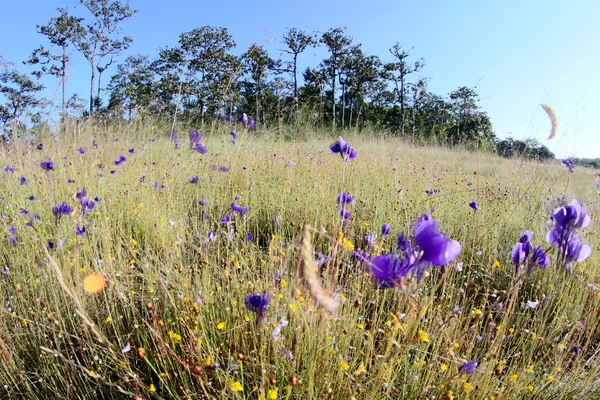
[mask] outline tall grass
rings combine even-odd
[[[597,251],[570,274],[551,266],[515,283],[510,251],[525,229],[534,230],[534,243],[543,245],[553,201],[560,195],[579,199],[594,221],[580,236],[596,250],[599,244],[597,195],[592,171],[578,170],[572,175],[559,166],[500,159],[486,154],[408,146],[398,140],[364,135],[351,138],[359,156],[346,164],[329,150],[330,139],[317,139],[318,131],[301,141],[281,140],[281,132],[243,133],[234,145],[227,129],[215,126],[203,133],[210,153],[201,155],[188,149],[185,137],[179,149],[165,136],[166,126],[144,125],[72,127],[66,136],[44,138],[42,151],[23,142],[1,149],[0,164],[16,168],[14,172],[1,172],[2,222],[0,295],[3,301],[0,317],[0,396],[6,398],[283,398],[427,398],[468,399],[600,397],[599,327],[600,291]],[[409,231],[415,218],[430,210],[451,238],[461,241],[463,250],[457,261],[434,271],[419,284],[409,283],[406,290],[377,289],[365,265],[354,257],[350,248],[364,249],[364,235],[390,222],[393,234],[387,240],[378,235],[374,254],[392,250],[397,232]],[[301,271],[302,231],[305,224],[311,225],[314,257],[329,256],[319,272],[324,287],[341,299],[341,307],[329,314],[313,298]],[[256,325],[256,315],[244,306],[244,297],[253,293],[268,293],[272,296],[264,319]],[[335,197],[344,190],[355,195],[350,223],[341,221]],[[102,274],[110,284],[94,296],[83,291],[83,279],[93,271]],[[82,215],[75,194],[85,186],[89,197],[99,197],[95,211]],[[76,211],[57,220],[50,209],[64,200]],[[251,208],[246,216],[232,215],[230,205],[233,201]],[[460,365],[476,358],[479,364],[472,374],[461,373]],[[8,244],[10,223],[16,227],[17,245]],[[38,164],[51,157],[55,170],[43,171]],[[272,333],[283,318],[289,322],[275,338]],[[25,226],[35,212],[41,216],[31,227]],[[467,204],[477,198],[480,208],[476,213]],[[128,159],[120,165],[113,164],[121,153]],[[76,236],[76,228],[84,226],[87,233]],[[20,175],[27,177],[28,185],[19,185]],[[229,225],[220,221],[226,215],[232,216]],[[196,174],[201,179],[196,185],[189,182]],[[540,301],[536,308],[527,307],[527,302]]]

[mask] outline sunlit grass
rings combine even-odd
[[[1,171],[2,224],[0,293],[4,301],[0,321],[0,396],[12,398],[311,398],[521,398],[598,397],[600,285],[596,250],[599,244],[597,195],[593,171],[579,169],[572,175],[559,166],[500,159],[487,154],[408,146],[395,139],[361,136],[350,138],[359,156],[346,164],[329,150],[330,138],[294,142],[278,140],[276,132],[258,135],[242,133],[234,145],[227,129],[214,128],[204,141],[210,152],[204,156],[190,150],[185,139],[177,150],[161,128],[152,125],[123,128],[80,128],[75,139],[45,140],[43,151],[23,144],[1,150],[0,166],[14,166],[14,173]],[[415,218],[430,210],[450,237],[461,242],[463,250],[456,262],[431,272],[420,285],[409,283],[406,290],[376,289],[364,265],[354,258],[350,248],[365,249],[364,234],[378,232],[374,253],[392,250],[399,231],[409,232]],[[551,267],[516,282],[509,252],[526,228],[534,232],[533,243],[544,245],[551,200],[562,195],[580,200],[594,222],[579,235],[596,251],[570,275]],[[325,288],[343,299],[338,311],[327,314],[312,296],[302,273],[301,254],[302,228],[311,225],[313,251],[331,257],[319,271]],[[265,292],[272,296],[265,317],[257,327],[255,314],[243,305],[246,295]],[[342,223],[335,197],[344,190],[355,196],[350,223]],[[82,216],[76,193],[84,186],[90,198],[99,197],[95,210]],[[50,210],[60,202],[68,202],[76,211],[57,221]],[[94,273],[104,276],[108,286],[97,285],[86,291],[84,279]],[[461,363],[478,358],[478,366],[472,374],[460,373]],[[230,211],[233,202],[251,208],[244,217]],[[393,228],[387,241],[381,237],[380,226],[389,222]],[[43,171],[38,164],[48,158],[54,160],[54,171]],[[10,223],[19,238],[15,247],[8,244]],[[41,216],[30,228],[26,224],[36,212]],[[475,199],[480,203],[477,213],[467,204]],[[84,226],[87,233],[76,236],[76,228]],[[19,185],[20,175],[27,177],[28,185]],[[121,153],[128,161],[114,165]],[[226,214],[232,218],[228,225],[220,221]],[[536,308],[526,307],[527,301],[537,301]],[[195,184],[188,182],[196,175],[201,179]],[[280,335],[272,336],[279,323]],[[56,245],[46,252],[50,240]]]

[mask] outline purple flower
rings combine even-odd
[[[357,153],[353,150],[350,142],[345,142],[343,138],[339,136],[337,141],[330,145],[330,150],[334,153],[339,153],[345,162],[349,159],[353,159],[357,157]]]
[[[27,209],[21,209],[20,212],[21,215],[25,216],[29,214],[31,212]]]
[[[229,171],[229,168],[224,165],[221,165],[219,169],[221,172],[225,172],[224,173]]]
[[[224,223],[229,223],[231,220],[231,218],[228,215],[224,216],[222,219],[221,217],[221,222]]]
[[[381,232],[384,237],[387,237],[389,234],[391,229],[391,225],[386,223],[387,224],[383,224],[381,228]]]
[[[18,237],[15,235],[10,235],[8,239],[8,244],[13,246],[17,246],[16,245],[18,241]]]
[[[238,123],[243,123],[245,125],[249,124],[248,123],[248,117],[246,113],[243,113],[237,120]]]
[[[340,210],[340,215],[343,219],[347,220],[351,218],[351,212],[347,210],[343,209]]]
[[[570,173],[572,173],[574,172],[575,164],[573,157],[568,157],[568,158],[561,160],[561,165],[562,165],[568,168]]]
[[[469,181],[467,184],[468,187],[472,186],[472,182]]]
[[[558,248],[558,264],[570,271],[572,270],[572,262],[582,262],[590,256],[592,250],[590,246],[581,243],[576,233],[576,229],[582,229],[588,226],[592,219],[582,209],[581,204],[576,200],[573,201],[565,206],[557,208],[551,218],[554,223],[553,229],[547,235],[547,240],[549,244]]]
[[[285,348],[282,348],[282,350],[284,358],[290,361],[294,359],[292,352]]]
[[[405,276],[412,272],[416,258],[415,254],[412,252],[401,254],[394,252],[377,256],[371,259],[371,272],[377,280],[378,286],[382,288],[391,288],[401,285]]]
[[[200,179],[198,175],[194,176],[189,180],[189,183],[194,184],[198,183]]]
[[[92,145],[94,148],[98,148],[98,145],[95,139],[94,139],[92,143]]]
[[[52,208],[52,212],[58,221],[63,215],[67,215],[73,211],[72,207],[66,203],[64,202],[56,205]]]
[[[28,198],[29,201],[33,201],[35,200],[35,196],[34,195],[30,195]]]
[[[56,244],[52,241],[48,240],[47,243],[47,245],[50,250],[54,249],[55,245]]]
[[[83,155],[84,153],[85,155],[86,151],[84,148],[80,147],[79,146],[78,151],[79,153]]]
[[[192,130],[189,132],[190,148],[194,148],[196,144],[196,143],[200,142],[201,138],[201,136],[197,130]]]
[[[247,128],[250,129],[256,129],[256,123],[254,118],[252,117],[248,117],[248,123]]]
[[[471,202],[470,201],[469,205],[473,210],[477,211],[478,209],[478,201],[476,200]]]
[[[248,242],[252,241],[253,237],[252,233],[248,232],[246,235],[246,239]]]
[[[228,133],[233,137],[234,140],[238,138],[238,134],[236,130],[232,130],[231,132]]]
[[[366,247],[370,250],[371,249],[372,249],[375,244],[377,236],[378,235],[374,232],[370,232],[366,234],[365,235],[364,239]]]
[[[349,194],[349,193],[344,192],[340,194],[339,194],[337,198],[337,203],[340,204],[348,204],[353,202],[355,197]]]
[[[238,205],[234,202],[232,203],[231,204],[231,209],[232,209],[234,213],[238,213],[243,216],[244,215],[249,211],[249,207],[247,206],[243,207]]]
[[[78,225],[76,228],[76,235],[81,236],[86,232],[86,230],[85,226],[79,227]]]
[[[135,152],[135,148],[129,148],[128,151],[131,155],[132,154]]]
[[[461,246],[459,242],[455,240],[449,239],[447,234],[440,231],[440,222],[436,220],[424,219],[417,223],[415,229],[415,241],[422,252],[421,259],[429,262],[435,266],[442,266],[451,262],[461,253]]]
[[[48,171],[53,170],[53,162],[51,159],[47,159],[49,160],[43,161],[40,163],[40,167],[44,170]]]
[[[256,294],[245,297],[245,305],[247,309],[257,314],[256,320],[256,324],[259,325],[265,313],[269,303],[270,298],[269,294],[264,294],[262,295]]]
[[[80,191],[77,191],[76,194],[76,198],[81,200],[82,199],[87,196],[87,191],[85,187]]]
[[[471,361],[467,361],[461,364],[458,371],[464,374],[471,375],[476,372],[476,370],[478,366],[478,358],[475,358],[475,359]]]
[[[9,230],[12,234],[16,234],[16,229],[13,224],[10,224],[9,226]]]
[[[8,166],[4,168],[4,172],[9,173],[14,173],[15,169],[14,167]]]
[[[21,176],[19,179],[20,183],[20,185],[27,185],[28,183],[28,181],[26,177],[25,176]]]
[[[201,142],[196,142],[194,145],[193,149],[199,153],[202,154],[206,154],[208,151],[207,147]]]
[[[201,199],[199,202],[199,204],[203,206],[207,204],[207,200],[205,199]]]

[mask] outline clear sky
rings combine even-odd
[[[287,27],[296,27],[308,31],[324,31],[331,27],[344,26],[357,43],[362,43],[365,53],[378,55],[384,61],[392,61],[387,49],[397,42],[413,51],[414,57],[424,57],[426,65],[421,75],[430,77],[429,90],[442,96],[461,86],[476,86],[481,98],[482,108],[489,113],[496,133],[499,137],[536,138],[559,156],[600,157],[600,0],[578,0],[430,1],[376,0],[366,1],[342,0],[269,1],[131,0],[130,5],[139,11],[138,15],[123,25],[124,32],[135,39],[128,53],[156,54],[159,47],[176,44],[179,34],[204,25],[227,27],[238,44],[236,53],[241,54],[253,42],[265,45],[274,58],[280,55],[280,40]],[[45,40],[35,29],[36,24],[45,24],[56,12],[56,7],[68,7],[82,15],[86,11],[75,7],[75,0],[22,0],[4,2],[2,23],[0,27],[0,54],[17,64],[26,59],[31,51]],[[75,53],[67,90],[86,96],[89,80],[89,66]],[[558,136],[552,141],[546,140],[551,126],[539,103],[546,103],[554,108],[559,120]],[[301,56],[303,67],[317,65],[322,58],[323,50],[312,50]],[[49,88],[48,96],[58,95],[58,83],[45,80]],[[108,82],[110,73],[103,81]]]

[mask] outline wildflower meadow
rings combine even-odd
[[[60,135],[13,141],[0,148],[1,239],[0,244],[0,398],[26,399],[515,399],[600,398],[600,303],[598,174],[569,162],[541,163],[516,158],[507,160],[484,152],[408,145],[397,138],[363,132],[338,137],[329,131],[312,131],[293,141],[275,130],[250,131],[255,121],[242,115],[238,124],[220,123],[200,129],[135,122],[128,125],[81,124]]]

